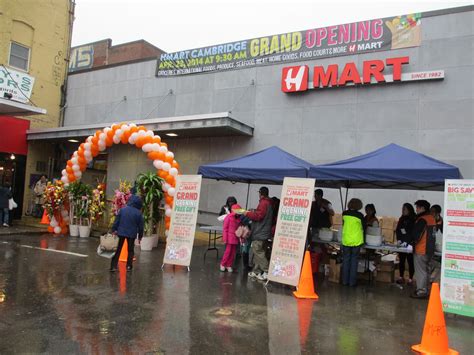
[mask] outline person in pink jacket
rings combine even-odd
[[[233,272],[232,266],[236,255],[237,247],[239,243],[239,240],[235,233],[240,224],[240,217],[233,211],[241,209],[240,205],[234,204],[232,207],[232,212],[225,218],[223,226],[223,240],[226,246],[224,255],[221,261],[220,267],[220,271],[225,272],[226,270],[229,272]]]

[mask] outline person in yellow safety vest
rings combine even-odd
[[[343,285],[354,287],[357,285],[357,278],[358,258],[361,246],[364,244],[366,226],[364,217],[360,211],[363,207],[362,200],[353,198],[349,201],[348,210],[344,211],[342,217],[343,221],[342,238],[343,261],[342,270]]]

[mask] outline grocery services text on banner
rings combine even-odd
[[[156,76],[161,77],[226,70],[302,60],[307,60],[395,49],[419,46],[421,42],[421,14],[412,14],[388,18],[382,18],[346,24],[330,26],[258,38],[171,53],[164,53],[158,58]]]

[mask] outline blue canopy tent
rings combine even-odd
[[[414,151],[395,144],[391,144],[366,154],[345,160],[311,167],[309,176],[316,179],[317,186],[337,188],[364,188],[371,189],[375,188],[390,189],[409,189],[443,191],[445,179],[458,179],[463,178],[458,168]],[[347,200],[347,189],[346,191],[346,202]]]
[[[211,179],[245,183],[249,184],[249,188],[251,183],[270,184],[282,184],[285,177],[294,177],[307,178],[310,169],[313,165],[275,146],[273,146],[264,150],[251,154],[237,158],[216,163],[199,166],[198,173],[205,178]]]

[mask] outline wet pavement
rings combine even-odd
[[[110,354],[327,354],[410,354],[410,345],[420,343],[427,301],[409,299],[408,291],[387,284],[361,285],[357,288],[348,288],[321,280],[317,285],[318,301],[297,300],[291,295],[291,289],[278,285],[270,285],[266,290],[261,282],[248,280],[241,270],[232,274],[218,272],[215,252],[208,253],[207,260],[203,262],[204,247],[195,247],[190,274],[185,268],[166,266],[162,272],[163,246],[151,252],[138,252],[134,272],[126,273],[123,262],[117,274],[108,273],[109,260],[96,255],[98,239],[60,238],[45,235],[0,236],[0,354],[24,353],[81,354],[97,353]],[[473,320],[446,315],[451,346],[463,354],[471,354],[474,347]]]

